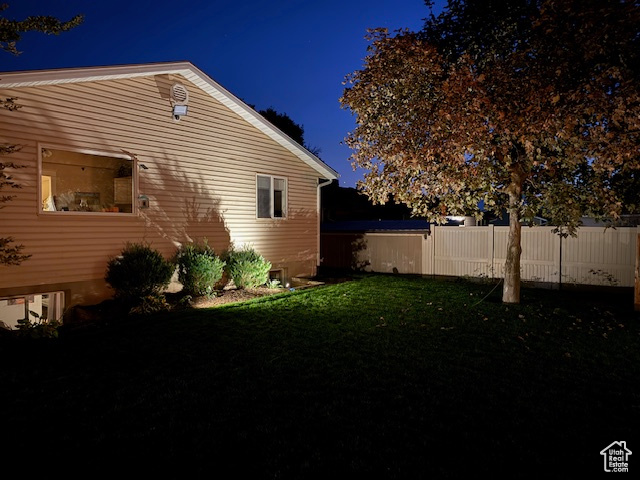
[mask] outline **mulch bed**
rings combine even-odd
[[[215,296],[190,298],[186,302],[181,292],[165,293],[167,303],[173,308],[210,308],[232,303],[245,301],[276,294],[286,292],[288,288],[270,288],[264,287],[239,289],[232,285],[216,292]],[[65,313],[64,325],[70,328],[90,324],[94,325],[105,322],[109,323],[121,319],[125,319],[129,314],[129,309],[113,299],[108,299],[96,305],[75,305]],[[296,285],[295,289],[309,288],[330,283],[340,283],[351,279],[348,277],[340,276],[332,277],[317,278],[306,283]]]
[[[189,305],[194,308],[207,308],[214,307],[230,303],[239,302],[284,292],[287,289],[273,289],[265,288],[243,289],[226,289],[218,293],[214,296],[210,297],[203,296],[194,298],[189,301]]]

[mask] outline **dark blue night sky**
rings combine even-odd
[[[6,71],[189,60],[237,96],[258,109],[273,108],[288,115],[305,129],[305,140],[310,146],[320,148],[320,157],[341,174],[341,186],[353,186],[363,174],[353,171],[349,162],[349,149],[340,143],[355,124],[352,115],[339,106],[345,75],[360,68],[366,53],[367,42],[364,38],[367,29],[376,27],[420,29],[429,12],[423,0],[316,1],[292,0],[255,1],[137,0],[84,1],[80,0],[6,0],[10,7],[2,13],[7,18],[22,19],[29,15],[51,15],[66,20],[79,13],[85,14],[84,25],[57,37],[28,33],[18,45],[21,55],[16,57],[6,53],[1,55],[0,71]]]

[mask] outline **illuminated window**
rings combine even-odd
[[[7,328],[15,329],[19,325],[18,321],[28,318],[31,323],[37,323],[51,321],[62,321],[64,306],[64,292],[49,292],[43,293],[0,298],[0,326],[4,325]]]
[[[263,175],[257,175],[257,218],[282,218],[286,217],[286,200],[287,194],[286,189],[287,183],[285,178],[275,177]]]
[[[97,212],[109,214],[133,212],[134,184],[134,162],[130,157],[103,153],[64,150],[55,148],[42,147],[41,152],[41,212]]]

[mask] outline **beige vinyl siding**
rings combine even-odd
[[[13,192],[18,196],[0,211],[0,236],[14,236],[33,257],[18,267],[0,267],[0,294],[54,284],[90,281],[100,289],[109,257],[117,255],[127,241],[146,241],[169,257],[181,242],[205,238],[220,252],[231,243],[252,245],[273,263],[274,268],[286,268],[289,276],[314,274],[317,257],[317,193],[318,173],[289,151],[181,76],[160,75],[132,79],[112,80],[1,90],[1,95],[17,97],[22,108],[16,112],[0,111],[0,142],[23,144],[23,149],[11,157],[11,161],[28,167],[14,172],[14,178],[24,187]],[[149,197],[150,208],[139,210],[138,215],[38,213],[38,148],[39,144],[65,149],[79,149],[118,154],[130,152],[149,169],[139,171],[139,193]],[[256,177],[258,173],[284,177],[288,182],[286,219],[256,219]],[[189,91],[189,114],[176,123],[171,114],[169,89],[174,82],[181,82]],[[94,291],[96,299],[110,292]]]

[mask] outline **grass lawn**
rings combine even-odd
[[[624,440],[631,451],[630,472],[640,467],[640,355],[640,317],[633,310],[632,294],[568,292],[524,289],[520,306],[506,306],[500,303],[501,288],[462,281],[442,281],[417,277],[365,275],[349,282],[312,288],[215,308],[183,310],[66,332],[57,340],[0,343],[0,401],[3,411],[0,438],[5,465],[17,464],[25,475],[40,470],[91,478],[101,474],[154,474],[164,478],[441,478],[520,477],[573,478],[604,473],[600,451],[613,442]]]

